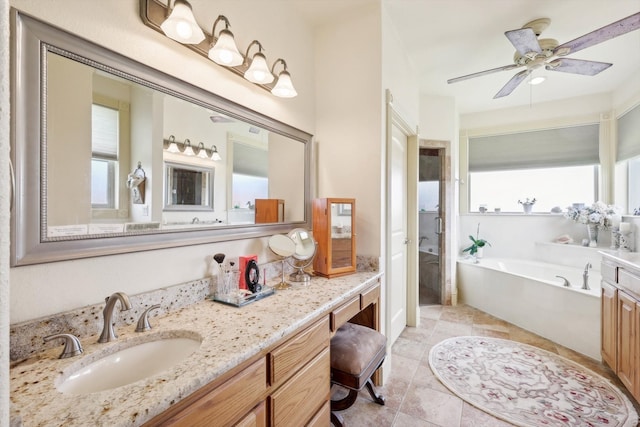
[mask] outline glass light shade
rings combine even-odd
[[[181,43],[190,44],[197,44],[204,40],[205,36],[202,30],[198,25],[193,14],[190,4],[183,0],[176,0],[173,10],[167,19],[161,24],[161,28],[168,37]]]
[[[547,78],[543,76],[539,76],[531,79],[529,82],[530,85],[537,85],[545,81],[546,79]]]
[[[245,78],[250,81],[257,84],[266,84],[271,83],[274,79],[274,77],[269,70],[265,57],[262,53],[258,52],[254,56],[249,67],[244,74]]]
[[[208,159],[208,156],[206,152],[206,148],[205,148],[203,143],[202,142],[197,146],[199,147],[199,151],[198,152],[197,157],[204,159]]]
[[[276,96],[285,98],[289,98],[297,96],[297,92],[293,86],[290,75],[287,71],[282,71],[279,75],[276,85],[272,88],[271,92]]]
[[[212,153],[211,160],[215,161],[219,161],[222,159],[220,155],[217,150],[217,148],[218,147],[214,146],[212,148]]]
[[[189,140],[185,140],[185,145],[186,147],[183,153],[184,154],[188,156],[195,156],[195,153],[192,148]]]
[[[169,139],[170,143],[168,149],[167,147],[167,152],[174,153],[180,153],[180,151],[175,141],[175,139],[172,134]]]
[[[229,30],[224,29],[220,31],[220,33],[216,42],[209,51],[208,57],[215,62],[224,66],[237,66],[243,63],[244,59],[238,50],[234,40],[233,35]]]

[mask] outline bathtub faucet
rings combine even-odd
[[[421,246],[424,240],[428,240],[428,237],[426,236],[420,236],[419,241],[419,246]]]
[[[590,262],[587,262],[587,264],[585,266],[583,274],[583,284],[582,289],[585,290],[590,290],[590,288],[588,284],[589,274],[589,269],[593,267],[592,266]]]
[[[558,275],[554,276],[557,277],[563,280],[563,286],[565,287],[569,287],[571,286],[569,281],[566,277]]]

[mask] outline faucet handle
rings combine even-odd
[[[60,359],[72,357],[83,353],[83,349],[79,339],[75,335],[66,333],[61,333],[47,336],[42,339],[46,342],[59,338],[63,338],[65,341],[65,345],[63,351],[59,357]]]
[[[142,332],[147,331],[151,329],[151,326],[148,320],[148,316],[151,311],[155,309],[159,309],[161,307],[160,303],[152,306],[147,309],[141,314],[137,324],[137,326],[135,330],[137,332]]]

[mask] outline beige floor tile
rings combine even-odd
[[[431,328],[426,328],[406,327],[400,336],[412,340],[422,342],[426,342],[430,336],[437,322],[432,320],[433,324]]]
[[[416,384],[412,384],[408,391],[400,409],[403,413],[434,424],[445,427],[459,426],[461,418],[463,401],[450,393],[446,393]]]
[[[408,358],[416,360],[420,360],[427,344],[427,341],[423,342],[420,342],[405,338],[399,337],[394,344],[392,349],[392,353],[399,354]]]
[[[490,337],[504,339],[510,339],[510,334],[507,332],[500,331],[477,326],[478,325],[472,325],[472,333],[473,335]]]
[[[396,417],[393,427],[438,427],[437,425],[428,422],[406,414],[399,412]]]
[[[421,306],[420,309],[420,317],[423,318],[438,320],[439,319],[442,312],[442,306],[438,305],[433,305],[435,306]]]
[[[405,355],[396,352],[386,357],[391,361],[385,365],[389,370],[388,379],[398,379],[407,382],[411,381],[420,363],[419,359],[415,359],[407,357]],[[394,349],[399,351],[399,347]]]
[[[514,425],[499,419],[465,402],[463,405],[460,427],[510,427]]]

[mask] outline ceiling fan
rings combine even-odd
[[[537,19],[526,24],[520,29],[506,31],[505,35],[516,49],[514,56],[514,63],[507,65],[447,80],[449,84],[502,71],[526,67],[526,69],[515,74],[494,97],[494,99],[509,95],[519,85],[535,70],[543,66],[550,71],[556,71],[593,76],[610,67],[611,63],[565,58],[570,54],[622,35],[640,28],[640,12],[619,20],[561,45],[554,39],[538,39],[539,35],[548,27],[551,21],[547,18]]]

